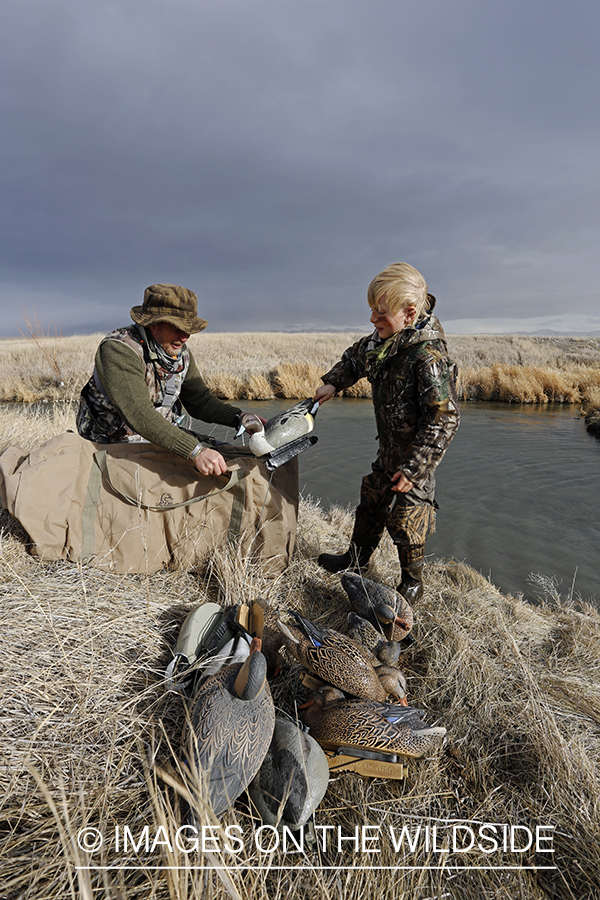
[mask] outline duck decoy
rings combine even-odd
[[[260,418],[252,413],[245,413],[240,418],[240,425],[235,437],[239,437],[244,431],[250,433],[249,447],[253,454],[260,457],[270,454],[308,435],[314,428],[314,421],[319,405],[311,399],[307,399],[273,417],[264,425]],[[315,442],[317,438],[313,438],[307,445]]]
[[[254,602],[261,607],[263,615],[262,645],[261,651],[265,656],[267,660],[267,677],[270,679],[277,676],[287,667],[279,651],[283,643],[283,638],[278,626],[279,613],[275,607],[268,604],[264,600],[260,599]]]
[[[341,583],[348,596],[350,604],[354,612],[368,621],[383,634],[386,640],[400,641],[406,638],[413,626],[413,613],[410,605],[401,594],[393,588],[373,581],[351,572],[346,572],[342,575]]]
[[[354,751],[370,753],[396,754],[416,758],[423,756],[441,742],[446,732],[445,727],[427,727],[423,721],[424,710],[360,699],[346,699],[342,692],[326,685],[318,691],[310,702],[301,706],[303,722],[309,727],[310,734],[324,747],[338,750],[343,754],[347,751]]]
[[[242,663],[249,655],[252,636],[262,631],[264,615],[261,605],[243,603],[225,608],[213,602],[205,602],[194,608],[187,616],[180,630],[173,657],[165,672],[166,686],[171,690],[184,693],[192,699],[204,680],[227,664]],[[271,624],[270,633],[280,635],[275,625]]]
[[[260,640],[254,637],[250,649],[250,654],[243,664],[226,666],[208,678],[202,685],[192,701],[184,749],[188,748],[194,763],[193,767],[199,774],[214,813],[218,816],[231,806],[258,772],[271,742],[275,721],[274,706],[266,676],[267,662],[260,649]]]
[[[248,792],[264,823],[282,829],[284,825],[295,831],[306,823],[323,798],[329,782],[329,765],[323,750],[317,742],[291,720],[278,716],[275,721],[275,728],[271,744],[258,773],[249,786]]]
[[[393,666],[397,665],[400,654],[403,649],[400,643],[396,641],[385,641],[382,633],[369,622],[361,617],[357,613],[352,612],[348,614],[348,635],[381,663]]]
[[[386,699],[388,691],[380,679],[366,651],[349,637],[329,628],[320,628],[298,613],[290,611],[298,625],[288,625],[279,620],[278,625],[282,635],[284,644],[294,658],[312,673],[327,682],[357,697],[382,701]]]
[[[377,667],[375,671],[379,680],[386,692],[386,696],[390,695],[398,699],[402,706],[407,707],[408,703],[406,698],[407,682],[405,676],[398,667],[382,664]]]

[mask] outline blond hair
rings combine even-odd
[[[379,304],[385,294],[385,301],[391,313],[395,313],[408,307],[415,307],[416,311],[414,321],[420,317],[428,306],[428,287],[422,275],[414,268],[406,263],[394,263],[386,268],[373,279],[368,288],[367,295],[369,306],[379,312]]]

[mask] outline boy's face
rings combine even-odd
[[[370,321],[374,326],[377,331],[380,338],[384,340],[390,337],[412,323],[414,319],[415,307],[411,306],[404,308],[392,313],[389,308],[386,301],[385,293],[379,300],[379,310],[373,309],[370,317]]]

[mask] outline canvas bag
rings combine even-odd
[[[187,570],[196,568],[209,550],[228,542],[239,546],[243,555],[253,552],[268,573],[275,574],[286,568],[295,542],[298,502],[298,477],[297,458],[271,473],[246,449],[223,445],[218,448],[228,463],[228,476],[201,476],[192,463],[149,443],[95,444],[67,431],[28,453],[12,446],[0,455],[0,496],[3,505],[21,524],[31,537],[31,553],[45,560],[68,560],[101,567],[119,573],[151,573],[169,564]]]

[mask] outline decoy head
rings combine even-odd
[[[244,431],[245,431],[251,434],[257,434],[264,430],[264,425],[260,418],[256,415],[252,413],[245,413],[239,417],[239,425],[238,430],[235,435],[235,439],[242,435]]]
[[[239,699],[248,701],[257,698],[264,688],[267,680],[267,663],[266,659],[260,650],[261,646],[261,639],[253,638],[250,650],[250,654],[239,670],[234,686],[234,691]]]
[[[319,721],[324,710],[338,705],[346,699],[346,695],[340,690],[330,685],[323,685],[314,695],[312,699],[297,708],[302,711],[302,720],[306,726],[310,729],[312,725]]]
[[[384,688],[387,694],[394,696],[403,706],[408,706],[407,695],[406,689],[407,685],[406,678],[400,670],[390,665],[381,665],[376,670],[380,682]]]
[[[332,706],[347,698],[343,691],[329,684],[324,684],[318,689],[310,700],[298,707],[301,710],[308,709],[314,706],[321,710]]]
[[[377,659],[386,666],[396,667],[397,665],[402,648],[399,642],[391,640],[392,641],[383,642],[377,647],[376,652]]]

